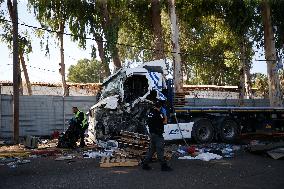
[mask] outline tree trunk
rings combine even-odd
[[[182,93],[183,91],[183,76],[181,68],[181,58],[180,54],[179,37],[179,31],[177,17],[175,11],[175,0],[168,0],[169,3],[171,27],[172,36],[171,34],[172,39],[173,55],[174,74],[174,80],[175,92],[178,93]]]
[[[251,67],[249,61],[246,56],[243,62],[243,71],[244,79],[245,97],[247,99],[252,99],[252,92],[251,88],[252,88],[251,82],[251,78],[250,71]],[[246,54],[246,48],[244,45],[245,50],[244,51]]]
[[[23,51],[22,53],[23,50],[19,49],[19,57],[20,61],[18,62],[21,62],[24,73],[25,79],[27,86],[28,91],[28,95],[32,95],[32,93],[31,86],[28,74],[25,63],[23,55]],[[9,13],[11,20],[13,20],[12,7],[12,5],[11,0],[8,0],[7,3]],[[23,88],[23,85],[22,86]]]
[[[280,87],[280,83],[277,65],[276,58],[276,51],[274,38],[274,34],[272,28],[271,18],[270,13],[270,8],[269,4],[267,0],[262,1],[262,17],[264,28],[264,40],[265,56],[267,63],[267,71],[269,88],[269,92],[270,106],[277,107],[282,106],[282,102],[281,95],[282,95]]]
[[[97,37],[95,37],[97,45],[98,45],[98,49],[99,55],[101,59],[102,63],[104,66],[105,73],[105,77],[107,77],[111,74],[110,72],[109,65],[106,60],[105,57],[104,49],[103,44],[103,40],[101,36]]]
[[[61,60],[60,64],[61,68],[60,70],[61,74],[62,84],[63,96],[69,96],[69,93],[68,88],[66,83],[65,74],[65,70],[64,53],[64,34],[63,36],[64,30],[64,22],[61,22],[59,26],[59,31],[60,33],[58,35],[60,43],[60,60]]]
[[[164,54],[164,44],[162,30],[161,19],[161,15],[160,4],[159,0],[151,0],[151,13],[152,23],[154,38],[155,51],[153,52],[154,54],[154,59],[160,60],[158,59],[164,59],[165,55]]]
[[[249,61],[247,55],[247,49],[246,44],[244,39],[243,42],[241,44],[241,55],[240,53],[241,63],[242,67],[240,71],[240,95],[241,105],[243,105],[243,100],[246,99],[251,99],[252,97],[251,84],[250,67]]]
[[[13,5],[11,1],[12,0],[8,0],[7,3],[10,14],[12,19],[13,25],[13,137],[15,144],[19,143],[19,90],[20,74],[20,70],[18,60],[19,47],[18,40],[18,18],[17,1],[13,0]]]
[[[24,57],[22,53],[19,53],[19,56],[22,68],[24,73],[25,80],[27,87],[29,97],[30,96],[32,95],[31,83],[30,82],[29,77],[26,66]]]
[[[99,4],[103,17],[101,20],[102,26],[105,34],[107,33],[110,28],[111,24],[109,12],[107,8],[107,1],[98,1],[101,3]],[[113,61],[114,67],[114,72],[120,68],[122,67],[121,64],[120,58],[118,54],[118,48],[115,46],[113,46],[112,50],[111,48],[111,53]],[[109,41],[108,42],[109,44]]]

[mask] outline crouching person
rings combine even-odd
[[[85,113],[79,110],[77,107],[73,107],[72,110],[73,108],[74,117],[76,121],[77,131],[78,133],[77,134],[80,139],[80,147],[85,147],[84,134],[85,132],[88,127],[88,121]]]
[[[172,171],[172,168],[168,166],[166,161],[164,157],[164,140],[163,136],[164,130],[164,119],[165,119],[162,112],[161,111],[162,103],[161,101],[157,101],[154,105],[154,106],[150,111],[148,115],[147,124],[149,128],[150,138],[150,147],[148,152],[147,153],[145,158],[142,163],[142,169],[146,170],[150,170],[152,168],[148,165],[151,160],[154,153],[157,152],[157,156],[159,161],[160,161],[162,171]]]

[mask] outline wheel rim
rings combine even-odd
[[[207,140],[209,138],[210,132],[208,128],[206,127],[201,127],[198,131],[198,135],[200,139],[205,140]]]
[[[235,131],[234,127],[227,123],[223,128],[223,133],[224,137],[229,138],[230,138],[234,137],[235,133]]]

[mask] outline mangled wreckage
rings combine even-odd
[[[88,135],[91,140],[111,138],[118,135],[121,130],[136,132],[144,134],[146,133],[146,129],[145,124],[147,112],[152,104],[152,101],[156,99],[165,99],[164,93],[166,92],[166,81],[164,76],[167,75],[166,64],[163,60],[152,61],[135,68],[122,68],[105,80],[105,81],[102,85],[102,89],[97,97],[98,100],[96,104],[89,109],[89,124]]]
[[[237,139],[240,133],[262,130],[266,131],[268,127],[273,132],[283,131],[284,117],[284,107],[242,106],[214,106],[203,105],[195,106],[186,104],[185,95],[181,98],[178,93],[173,93],[174,89],[173,80],[164,78],[168,74],[164,60],[158,60],[156,61],[148,62],[136,68],[122,68],[105,81],[97,102],[89,111],[89,129],[88,134],[90,139],[95,142],[95,139],[102,139],[111,138],[118,135],[121,130],[141,133],[145,134],[147,131],[145,124],[147,112],[155,99],[167,99],[167,104],[166,108],[168,115],[167,123],[164,128],[164,136],[165,140],[188,139],[192,138],[199,143],[208,143],[214,140],[218,140],[231,143]]]

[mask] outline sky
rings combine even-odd
[[[45,50],[40,48],[40,39],[32,36],[34,30],[30,28],[23,26],[19,25],[19,31],[23,31],[27,30],[31,34],[32,40],[32,44],[33,52],[28,55],[29,60],[26,60],[27,67],[30,79],[33,82],[42,82],[59,83],[61,79],[59,72],[60,53],[56,38],[52,37],[51,36],[49,45],[50,53],[49,57],[45,56]],[[64,40],[66,72],[67,73],[69,66],[76,64],[78,60],[86,58],[91,59],[91,45],[95,45],[95,42],[91,40],[87,40],[86,49],[80,49],[76,42],[72,42],[70,36],[64,36]],[[0,42],[0,81],[13,81],[12,68],[13,61],[12,58],[11,50],[8,49],[5,43]],[[35,19],[33,13],[29,13],[26,8],[27,0],[18,0],[18,11],[19,23],[26,23],[24,24],[40,27],[40,25]],[[252,73],[258,72],[266,74],[266,61],[253,61],[256,59],[264,59],[264,56],[259,56],[258,52],[253,59]],[[0,8],[2,10],[7,11],[7,7],[5,1]],[[259,52],[264,52],[261,48]],[[0,34],[2,31],[0,28]],[[66,31],[64,32],[71,33]]]

